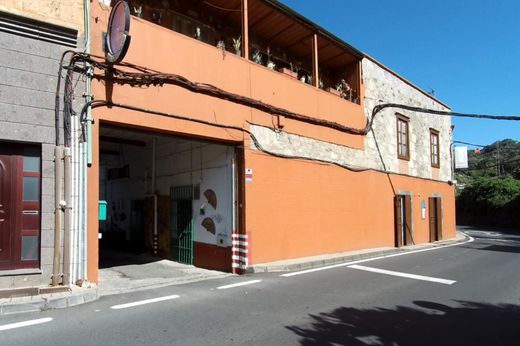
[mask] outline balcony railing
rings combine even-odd
[[[218,0],[164,1],[156,0],[148,1],[130,0],[129,5],[134,15],[226,51],[243,57],[277,72],[283,73],[299,81],[329,92],[353,103],[360,104],[360,55],[329,34],[324,34],[322,29],[313,25],[279,3],[268,0]]]

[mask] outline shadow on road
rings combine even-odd
[[[309,315],[312,320],[309,325],[285,327],[301,337],[300,344],[305,345],[520,345],[520,328],[518,324],[520,320],[520,305],[504,304],[495,305],[475,302],[457,301],[457,306],[453,307],[437,303],[425,301],[414,301],[415,307],[398,306],[394,309],[381,308],[367,309],[359,309],[344,307],[339,308],[327,313],[321,313],[317,315]]]

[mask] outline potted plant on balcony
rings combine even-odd
[[[262,55],[258,49],[257,49],[253,55],[252,54],[252,59],[255,63],[260,64],[262,64]]]
[[[295,68],[291,62],[290,64],[290,68],[285,67],[281,67],[278,71],[287,75],[293,78],[297,79],[298,72],[296,66]]]
[[[351,100],[352,98],[352,89],[350,85],[343,79],[341,79],[335,86],[335,88],[328,88],[328,91],[344,99]]]
[[[235,38],[232,39],[233,43],[233,47],[237,56],[241,56],[241,36],[239,36],[239,37],[235,39]]]
[[[270,47],[267,47],[267,62],[266,66],[271,69],[274,70],[276,67],[276,65],[271,59]]]
[[[141,5],[142,6],[133,7],[134,13],[138,18],[144,18],[143,10],[143,6]]]
[[[326,88],[326,91],[331,93],[339,97],[341,97],[341,94],[339,90],[338,91],[336,87],[332,87],[330,86]]]

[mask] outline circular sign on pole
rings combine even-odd
[[[126,1],[119,0],[112,8],[108,24],[106,40],[106,60],[111,63],[118,63],[123,59],[127,52],[130,42],[129,30],[130,28],[130,10]]]

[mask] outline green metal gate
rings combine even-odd
[[[193,264],[193,211],[192,207],[193,193],[193,186],[180,186],[178,187],[172,187],[170,191],[171,207],[171,236],[172,256],[174,261],[187,264]]]

